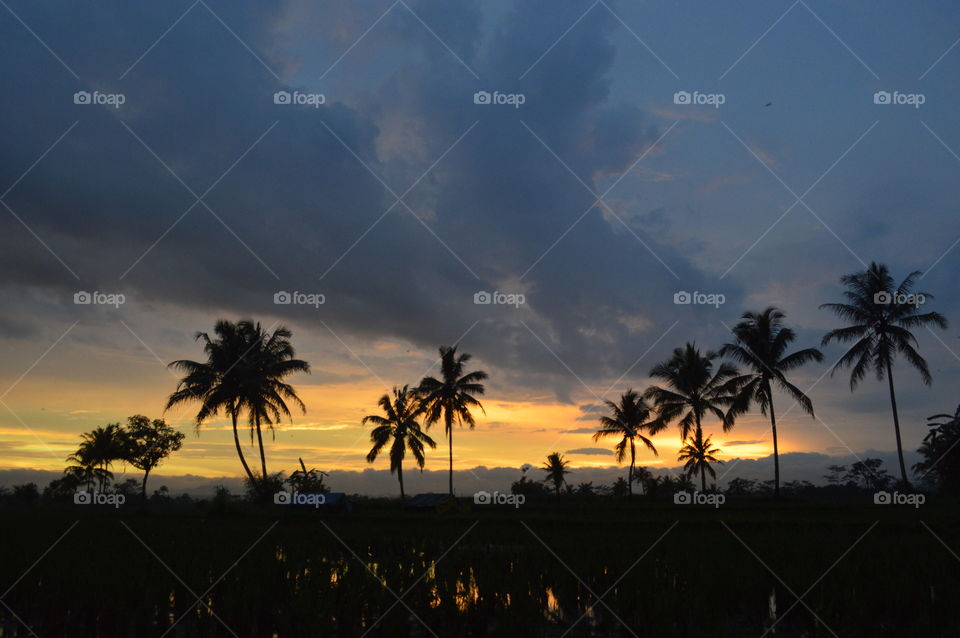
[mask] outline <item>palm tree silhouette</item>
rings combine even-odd
[[[695,344],[688,343],[682,348],[675,348],[670,359],[654,366],[650,372],[650,376],[664,380],[667,387],[652,386],[645,391],[644,397],[653,401],[658,413],[656,429],[664,427],[679,418],[679,424],[682,440],[686,440],[692,430],[702,435],[702,420],[708,414],[714,414],[721,420],[726,433],[733,425],[736,412],[729,409],[733,404],[742,382],[736,367],[727,363],[720,363],[714,371],[714,361],[720,356],[712,350],[702,354]]]
[[[610,401],[605,401],[605,405],[610,409],[612,416],[600,416],[601,427],[593,436],[594,441],[611,436],[621,436],[621,440],[615,447],[616,459],[619,464],[624,460],[628,446],[630,453],[630,462],[628,472],[628,493],[632,498],[632,489],[636,456],[635,449],[635,442],[637,438],[656,455],[657,451],[652,442],[642,434],[642,429],[649,429],[653,435],[657,428],[663,426],[650,418],[651,409],[635,390],[630,389],[621,395],[619,405]]]
[[[485,413],[482,405],[473,395],[484,395],[485,387],[481,382],[489,376],[483,371],[464,372],[466,363],[473,357],[467,353],[457,354],[457,346],[447,347],[442,345],[439,350],[441,358],[441,378],[423,377],[416,391],[423,401],[426,424],[428,428],[443,419],[449,450],[449,493],[453,496],[453,461],[452,442],[453,424],[455,419],[461,427],[466,423],[472,430],[476,423],[470,409],[475,406]]]
[[[165,410],[182,403],[197,401],[201,404],[195,420],[198,431],[203,422],[222,411],[231,417],[235,445],[239,458],[251,484],[258,483],[245,458],[239,439],[237,424],[241,412],[247,412],[251,428],[251,443],[255,432],[258,437],[262,477],[267,478],[267,474],[260,426],[265,423],[270,427],[284,415],[291,415],[284,400],[291,400],[304,411],[305,407],[291,386],[283,382],[284,377],[299,371],[309,372],[309,363],[294,358],[294,351],[289,341],[292,333],[282,326],[269,335],[259,324],[245,319],[236,323],[220,319],[214,326],[215,339],[205,332],[197,332],[196,340],[204,343],[205,362],[182,360],[172,362],[169,366],[184,373],[175,390],[168,399]]]
[[[403,460],[408,447],[422,471],[425,464],[424,445],[428,445],[432,450],[436,448],[436,442],[423,431],[416,419],[422,414],[424,407],[416,394],[405,385],[401,388],[393,387],[393,401],[388,394],[383,394],[378,403],[386,416],[370,415],[363,417],[362,424],[373,423],[376,427],[372,430],[370,440],[374,444],[366,458],[368,463],[373,463],[384,446],[392,440],[390,451],[390,471],[397,474],[401,493],[401,500],[405,499],[403,476]]]
[[[124,460],[127,449],[127,443],[125,433],[119,424],[109,424],[105,427],[98,427],[90,432],[81,434],[81,443],[76,452],[66,459],[76,464],[73,468],[67,468],[76,476],[82,476],[88,484],[93,478],[98,481],[100,491],[103,491],[106,481],[111,480],[113,476],[110,467],[115,460]]]
[[[702,436],[702,431],[698,430],[679,451],[678,461],[686,461],[684,468],[688,475],[693,476],[699,473],[701,477],[702,492],[706,492],[705,476],[708,471],[712,478],[716,478],[715,470],[711,467],[711,463],[723,463],[713,455],[721,451],[712,447],[711,440],[709,436],[704,440]]]
[[[758,404],[762,414],[770,416],[775,470],[774,497],[779,498],[780,474],[777,427],[772,392],[773,384],[789,395],[812,417],[814,413],[812,402],[801,390],[788,381],[785,374],[811,361],[821,362],[824,356],[817,348],[809,348],[786,354],[787,347],[797,338],[793,330],[783,325],[784,313],[775,307],[769,307],[759,313],[747,312],[742,315],[742,320],[731,329],[736,341],[724,345],[719,353],[747,366],[751,371],[741,377],[742,386],[735,410],[742,413],[747,411],[753,401]]]
[[[570,470],[566,469],[569,464],[569,462],[563,458],[562,453],[555,452],[548,455],[545,464],[541,467],[547,474],[545,481],[553,483],[556,495],[559,497],[561,488],[565,482],[565,475],[569,474]]]
[[[841,277],[846,301],[842,303],[829,303],[819,306],[833,311],[847,326],[829,331],[821,340],[824,347],[832,341],[843,343],[855,342],[832,369],[831,374],[841,367],[851,367],[850,388],[852,392],[869,371],[873,370],[879,380],[887,379],[893,417],[899,464],[903,486],[909,486],[903,455],[898,412],[892,371],[894,360],[899,353],[918,371],[924,384],[931,385],[932,378],[926,362],[915,349],[917,342],[910,329],[934,325],[943,329],[947,329],[947,320],[937,312],[919,313],[919,306],[934,297],[927,293],[913,293],[912,289],[920,271],[911,272],[897,287],[886,265],[873,262],[867,269]]]

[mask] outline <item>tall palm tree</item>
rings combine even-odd
[[[111,466],[114,461],[124,460],[127,450],[127,440],[122,427],[118,424],[109,424],[105,427],[98,427],[90,432],[81,434],[81,443],[76,452],[66,459],[76,464],[75,468],[72,473],[79,475],[83,474],[87,479],[95,477],[99,484],[99,490],[103,491],[106,481],[112,480]]]
[[[249,352],[243,359],[246,370],[247,382],[244,405],[247,409],[251,428],[256,434],[261,464],[262,477],[268,477],[266,465],[261,426],[266,425],[273,432],[273,426],[284,417],[291,418],[291,413],[286,402],[290,401],[305,414],[306,407],[292,386],[284,382],[285,378],[297,372],[310,372],[310,366],[306,361],[295,358],[295,351],[290,341],[293,332],[282,326],[270,333],[262,328],[260,323],[241,322],[247,341],[252,346]]]
[[[650,420],[651,409],[637,392],[631,389],[621,395],[619,404],[605,400],[605,404],[610,410],[612,416],[600,416],[601,427],[593,436],[594,441],[611,436],[622,437],[615,447],[616,459],[619,464],[624,460],[628,447],[630,452],[630,462],[628,472],[628,493],[632,498],[632,487],[634,480],[634,471],[636,458],[635,443],[637,438],[656,455],[657,451],[651,440],[642,434],[644,429],[650,430],[653,435],[660,425],[656,420]]]
[[[678,461],[686,461],[684,468],[688,475],[693,476],[699,473],[701,477],[702,492],[706,491],[705,475],[708,471],[712,478],[716,479],[716,471],[711,467],[711,463],[723,463],[714,455],[721,451],[713,447],[709,436],[704,440],[702,436],[702,431],[698,430],[679,451]]]
[[[545,481],[553,483],[556,495],[559,497],[561,488],[565,482],[565,475],[569,474],[570,470],[566,469],[570,463],[562,457],[562,453],[555,452],[548,455],[545,464],[541,467],[547,474]]]
[[[814,413],[812,402],[802,391],[787,380],[786,373],[812,361],[822,362],[823,355],[817,348],[809,348],[786,354],[787,347],[797,338],[794,331],[782,324],[786,314],[774,307],[769,307],[761,312],[747,312],[742,315],[742,320],[731,329],[736,341],[724,345],[720,351],[720,356],[726,356],[748,367],[750,371],[743,375],[737,410],[745,413],[754,401],[759,405],[762,414],[770,416],[775,470],[774,497],[779,498],[780,474],[777,425],[772,392],[774,386],[792,397],[801,408],[813,417]]]
[[[460,426],[468,425],[471,429],[475,427],[475,421],[470,408],[479,408],[485,413],[483,407],[474,395],[484,395],[485,387],[481,382],[489,376],[483,371],[465,372],[465,365],[472,357],[467,353],[457,354],[457,347],[441,346],[439,350],[441,361],[441,378],[425,377],[421,380],[417,392],[424,402],[425,421],[428,428],[442,419],[449,449],[449,493],[453,496],[453,460],[452,441],[453,425],[455,420]]]
[[[711,413],[721,420],[725,433],[733,426],[737,412],[731,410],[742,383],[737,368],[727,363],[720,363],[714,370],[714,364],[719,354],[710,350],[702,354],[695,344],[688,343],[682,348],[676,348],[669,359],[654,366],[650,372],[650,376],[666,381],[666,387],[652,386],[645,391],[644,397],[653,401],[658,414],[656,427],[661,428],[678,419],[682,441],[686,440],[692,431],[702,433],[702,420]]]
[[[304,406],[292,387],[283,382],[284,378],[298,371],[309,372],[309,363],[294,358],[294,351],[289,341],[292,332],[282,326],[269,335],[259,324],[245,319],[236,323],[221,319],[214,326],[214,339],[206,332],[197,332],[196,340],[202,342],[207,361],[178,360],[169,365],[184,374],[166,403],[166,409],[182,403],[197,401],[201,405],[195,419],[198,431],[203,422],[217,415],[221,410],[231,417],[235,446],[242,465],[251,484],[257,484],[256,479],[247,462],[240,444],[237,425],[239,416],[246,410],[251,427],[251,441],[255,432],[259,442],[262,478],[267,476],[260,424],[270,425],[290,413],[285,401],[290,400],[303,410]]]
[[[370,440],[374,444],[366,458],[369,463],[373,463],[384,446],[392,440],[390,451],[390,471],[397,474],[400,486],[401,500],[405,499],[403,476],[403,459],[408,448],[413,455],[420,469],[424,468],[425,462],[424,445],[428,446],[432,449],[436,449],[436,442],[428,435],[422,431],[417,419],[422,413],[424,407],[415,392],[410,391],[406,384],[401,388],[393,387],[393,401],[389,395],[385,393],[378,402],[386,416],[370,415],[363,418],[362,424],[373,423],[376,427],[372,430]]]
[[[834,367],[831,374],[841,367],[851,367],[850,386],[852,392],[869,371],[874,370],[878,380],[887,379],[893,417],[898,456],[903,486],[909,486],[903,455],[893,375],[893,363],[898,353],[919,372],[923,383],[929,386],[933,381],[926,362],[916,350],[917,342],[910,329],[934,326],[947,329],[947,320],[937,312],[920,312],[920,304],[933,299],[929,293],[914,293],[912,290],[920,271],[911,272],[897,287],[886,265],[872,263],[867,269],[840,277],[845,288],[845,302],[824,304],[819,307],[831,310],[848,325],[828,332],[821,341],[824,346],[833,341],[842,343],[855,342]]]

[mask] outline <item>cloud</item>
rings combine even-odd
[[[568,450],[564,453],[569,454],[592,455],[613,455],[613,452],[611,450],[604,448],[577,448],[579,449]]]
[[[759,438],[758,440],[744,440],[724,441],[723,445],[728,446],[751,445],[765,443],[767,442]]]

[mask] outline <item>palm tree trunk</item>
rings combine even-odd
[[[890,397],[893,415],[897,448],[899,464],[901,472],[903,488],[909,487],[909,483],[907,477],[902,449],[901,437],[894,385],[892,374],[892,367],[888,359],[886,366]]]
[[[779,498],[780,478],[780,472],[778,450],[778,439],[776,425],[776,421],[772,395],[768,387],[768,392],[770,411],[771,425],[773,440],[775,475],[774,496],[775,500]]]
[[[265,458],[259,414],[255,414],[254,421],[255,419],[255,426],[258,442],[259,452],[261,461],[262,477],[264,484],[266,484],[267,474],[267,470],[265,462]]]
[[[452,434],[453,430],[452,423],[452,415],[448,413],[446,426],[447,430],[449,454],[449,492],[450,496],[454,496],[453,485],[453,463],[452,440]]]
[[[705,468],[701,468],[701,477],[702,487],[701,492],[706,492],[705,475],[706,470]]]
[[[398,478],[400,487],[401,495],[401,501],[405,501],[405,495],[403,477],[402,464],[402,460],[398,464]]]
[[[628,475],[629,479],[628,484],[628,494],[631,499],[633,495],[633,490],[632,490],[634,470],[635,460],[635,446],[632,438],[630,442],[631,450],[631,461]]]
[[[237,415],[231,406],[231,411],[233,432],[236,449],[243,467],[252,485],[256,485],[256,481],[245,459],[239,439],[237,425]]]

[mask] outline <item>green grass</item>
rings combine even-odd
[[[198,509],[114,510],[62,506],[0,512],[3,535],[0,583],[6,604],[40,637],[158,637],[173,626],[168,636],[312,637],[387,636],[562,636],[684,636],[760,636],[769,625],[768,599],[775,592],[780,620],[771,636],[952,636],[960,624],[960,563],[923,524],[927,525],[954,551],[960,551],[960,513],[954,504],[931,501],[918,510],[858,504],[808,504],[730,503],[717,510],[638,501],[634,504],[612,501],[529,504],[519,509],[469,505],[457,513],[408,512],[391,502],[364,502],[353,515],[325,516],[270,507],[212,514]],[[0,636],[31,636],[6,608],[0,606]],[[16,580],[77,520],[76,526],[20,580]],[[793,590],[813,611],[800,604],[784,615],[795,601]],[[381,581],[404,600],[401,605]],[[194,603],[200,594],[207,606]]]

